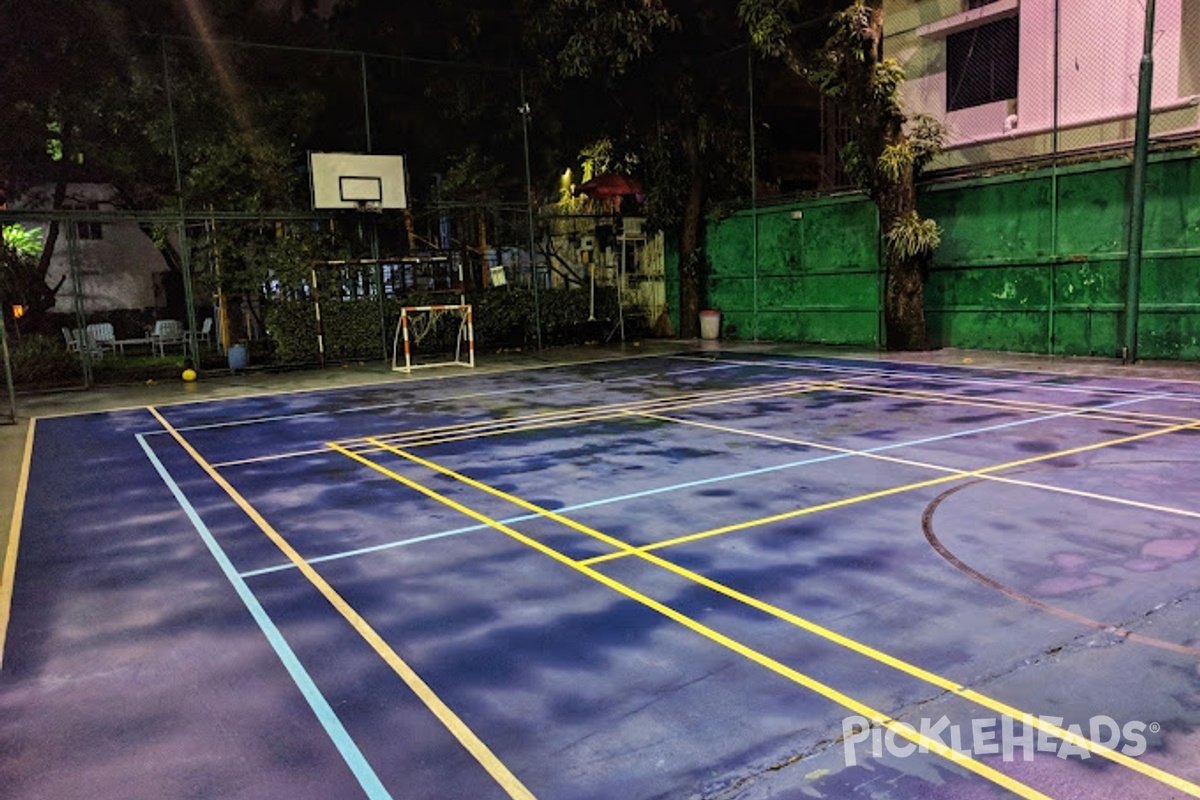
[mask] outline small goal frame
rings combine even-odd
[[[401,308],[394,338],[392,371],[409,373],[416,369],[446,366],[459,366],[473,368],[475,363],[472,304],[444,304],[446,305],[405,306]],[[461,318],[456,337],[453,360],[440,360],[427,363],[413,363],[413,349],[429,331],[436,320],[447,313],[459,313]],[[430,323],[422,330],[411,322],[410,315],[416,313],[430,314]]]

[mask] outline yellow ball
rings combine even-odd
[[[973,359],[969,357],[965,358],[964,358],[962,363],[967,364],[973,364]]]
[[[197,374],[195,370],[189,368],[184,370],[181,376],[183,381],[187,382],[191,382],[196,380]]]

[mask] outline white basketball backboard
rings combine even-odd
[[[318,209],[356,208],[368,204],[377,209],[402,209],[407,207],[404,156],[339,153],[309,152],[309,159],[312,207]]]

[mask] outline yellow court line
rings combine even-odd
[[[389,444],[406,447],[428,446],[509,434],[619,418],[638,412],[646,405],[665,404],[670,406],[655,410],[673,412],[692,408],[794,395],[823,390],[842,391],[850,393],[908,397],[907,390],[878,391],[874,388],[834,383],[807,384],[803,381],[794,381],[795,386],[774,384],[735,390],[723,390],[713,394],[695,393],[673,398],[658,398],[631,404],[608,404],[590,409],[581,407],[568,410],[545,412],[505,419],[492,419],[424,429],[405,433],[395,433],[341,440],[341,444],[362,453],[380,452],[379,447],[359,447],[369,439],[387,440]],[[1168,424],[1124,418],[1117,413],[1107,416],[1073,406],[1035,403],[1041,408],[1026,408],[1019,401],[970,402],[937,393],[915,392],[910,396],[932,402],[1022,413],[1039,413],[1044,410],[1069,411],[1082,418],[1142,425]],[[323,447],[213,463],[219,469],[320,454],[328,451]],[[848,452],[856,452],[796,440],[796,444]],[[1162,416],[1163,420],[1182,420],[1186,418]],[[463,435],[436,437],[442,433]]]
[[[547,412],[504,419],[489,420],[455,426],[394,434],[382,434],[350,441],[379,440],[406,446],[419,446],[478,438],[489,435],[505,434],[615,418],[639,410],[672,410],[697,406],[741,402],[813,391],[825,385],[803,382],[787,383],[703,393],[692,393],[670,397],[654,398],[628,403],[607,404],[593,407],[582,407],[554,412]],[[463,434],[459,436],[443,436],[444,433]]]
[[[949,393],[879,387],[835,381],[829,384],[831,389],[848,392],[891,397],[918,399],[936,403],[1034,413],[1049,411],[1065,411],[1084,419],[1118,422],[1139,425],[1176,423],[1190,421],[1190,417],[1111,409],[1086,407],[1018,400],[973,398]]]
[[[800,363],[787,364],[779,361],[757,362],[734,359],[726,359],[722,363],[741,366],[770,367],[778,369],[807,370],[818,372],[852,373],[862,378],[892,378],[917,379],[960,386],[972,385],[993,387],[1000,386],[1041,389],[1055,392],[1100,394],[1117,397],[1128,397],[1139,393],[1110,386],[1071,386],[1042,382],[1034,383],[1012,379],[957,378],[944,374],[914,372],[910,370],[866,367],[839,367]],[[1035,371],[1036,375],[1074,379],[1105,379],[1099,374]],[[1126,380],[1160,383],[1164,381],[1172,383],[1200,385],[1200,381],[1184,379],[1137,376],[1126,376]],[[1030,369],[993,366],[974,366],[972,370],[1009,372],[1021,375],[1030,375]],[[923,366],[914,362],[861,359],[847,359],[877,364],[890,364],[900,367]],[[1199,395],[1174,394],[1170,399],[1193,404],[1200,401]],[[941,369],[964,371],[968,368],[955,365],[931,365]],[[672,356],[678,360],[705,361],[709,360],[684,355]]]
[[[491,436],[502,435],[619,419],[627,419],[633,416],[651,416],[638,407],[630,406],[596,414],[580,414],[571,418],[524,425],[514,425],[494,430],[475,431],[458,436],[446,436],[438,438],[369,437],[374,440],[405,447],[420,447],[462,441],[471,441]],[[792,396],[828,388],[824,386],[808,386],[756,392],[755,394],[678,402],[661,401],[654,405],[654,410],[676,411],[709,406]],[[363,448],[356,452],[378,452],[378,448],[370,449]]]
[[[377,434],[371,437],[360,437],[339,441],[342,446],[351,447],[369,438],[380,439],[405,438],[411,436],[461,432],[480,425],[489,425],[514,421],[538,421],[574,415],[585,415],[632,408],[666,402],[680,402],[729,395],[736,395],[794,387],[798,388],[813,386],[815,382],[804,380],[790,380],[737,388],[685,393],[679,395],[628,402],[611,403],[589,406],[577,406],[572,408],[548,410],[515,417],[505,420],[480,420],[417,430]]]
[[[795,381],[785,384],[776,384],[710,393],[692,393],[674,398],[657,398],[633,404],[611,404],[590,408],[577,407],[573,409],[539,413],[505,419],[482,420],[403,433],[380,434],[374,437],[362,437],[340,441],[342,445],[353,448],[356,452],[371,453],[380,452],[379,447],[359,447],[370,438],[385,439],[408,446],[426,446],[498,435],[627,417],[631,408],[643,405],[668,404],[660,410],[673,411],[728,402],[736,402],[805,393],[828,387]],[[327,447],[315,448],[212,463],[217,469],[263,463],[286,459],[328,453]],[[442,433],[461,433],[466,435],[424,439],[412,438]],[[612,413],[598,413],[605,409],[612,409]],[[728,398],[724,395],[738,393],[736,397]],[[522,424],[534,421],[538,424]]]
[[[903,458],[777,435],[662,415],[654,415],[654,418],[679,424],[815,449],[824,450],[891,463],[949,473],[961,478],[976,477],[988,481],[1008,484],[1119,504],[1146,510],[1200,519],[1200,511],[1130,499],[1084,490],[1074,489],[1027,480],[989,474],[977,475],[969,470],[926,462],[913,459]],[[607,560],[605,555],[584,561],[588,564],[595,560]],[[873,499],[868,496],[858,499]]]
[[[533,800],[534,796],[504,764],[370,625],[270,524],[230,483],[224,479],[182,435],[152,406],[149,411],[163,427],[200,467],[260,529],[392,669],[398,676],[491,776],[510,797],[525,800]]]
[[[19,542],[28,487],[36,419],[30,419],[28,428],[6,549],[3,562],[3,570],[0,574],[0,668],[2,668],[8,627],[11,617],[11,606],[15,583],[15,574]]]
[[[771,671],[851,711],[891,730],[896,734],[1024,798],[1048,798],[1048,796],[1011,777],[920,733],[912,727],[766,655],[621,582],[580,563],[557,550],[519,532],[505,524],[458,502],[335,443],[329,443],[332,449],[377,471],[408,487],[498,531],[677,623]],[[430,463],[409,454],[400,453],[419,463]],[[520,503],[519,498],[507,496]],[[558,517],[550,512],[546,516]]]
[[[764,525],[805,516],[814,513],[962,479],[968,477],[986,477],[990,473],[1054,459],[1173,433],[1200,428],[1200,419],[1186,424],[1176,425],[1096,443],[1030,457],[956,474],[913,483],[756,519],[710,529],[634,548],[632,552],[618,552],[595,557],[587,561],[591,564],[613,560],[633,554],[662,549]]]
[[[1043,410],[1069,411],[1083,418],[1141,425],[1156,424],[1151,420],[1162,420],[1160,424],[1187,421],[1186,417],[1082,408],[1066,405],[994,398],[989,400],[970,399],[947,393],[868,386],[839,382],[815,382],[802,379],[708,392],[695,392],[667,398],[653,398],[633,403],[613,403],[596,406],[547,411],[505,419],[489,419],[410,431],[379,434],[371,438],[388,440],[393,444],[408,447],[440,444],[617,418],[649,405],[673,404],[658,411],[674,411],[715,404],[740,402],[824,390],[843,391],[849,393],[913,398],[938,403],[1021,413],[1033,413]],[[326,450],[319,448],[214,463],[217,468],[248,465],[318,454]],[[343,445],[364,453],[380,452],[377,448],[364,449],[355,446],[365,442],[368,437],[340,440]]]
[[[389,451],[405,459],[519,506],[591,537],[612,545],[676,575],[906,674],[1016,720],[1020,720],[1042,731],[1181,791],[1200,797],[1200,786],[1170,773],[1139,761],[990,697],[966,688],[962,685],[843,635],[802,617],[743,593],[639,548],[634,547],[590,527],[519,497],[482,483],[441,465],[402,450],[388,447]],[[528,538],[485,516],[447,498],[420,484],[357,454],[331,444],[332,448],[424,494],[527,543]],[[588,563],[596,560],[578,561],[562,556],[559,560],[590,576],[604,575],[593,570]],[[535,542],[539,550],[557,553],[550,548]]]

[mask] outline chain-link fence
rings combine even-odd
[[[616,286],[623,272],[588,273],[587,257],[616,265],[612,241],[597,249],[593,230],[621,218],[615,209],[590,222],[593,238],[556,252],[553,239],[561,209],[530,185],[530,128],[539,124],[518,70],[317,48],[283,47],[176,37],[131,38],[122,62],[110,70],[72,73],[69,113],[48,128],[43,168],[6,174],[7,208],[0,204],[6,246],[0,293],[18,386],[86,385],[111,380],[178,378],[183,365],[204,369],[364,360],[389,361],[400,306],[466,300],[477,305],[477,338],[490,349],[606,339],[623,312]],[[314,209],[308,152],[380,153],[405,157],[407,208],[376,211]],[[559,280],[563,264],[586,280]],[[555,157],[544,150],[533,154],[542,162]]]
[[[171,37],[134,37],[114,68],[74,74],[63,83],[62,116],[46,128],[40,172],[16,164],[6,177],[5,262],[0,294],[19,384],[85,383],[130,375],[126,367],[144,355],[136,377],[174,374],[185,360],[205,369],[223,367],[239,343],[253,365],[319,363],[321,359],[387,359],[398,307],[464,295],[496,316],[478,325],[484,347],[526,347],[561,341],[605,341],[626,333],[626,321],[657,329],[674,299],[670,242],[624,201],[681,174],[643,174],[644,185],[583,198],[577,192],[605,167],[597,155],[594,174],[564,173],[559,187],[536,181],[577,163],[578,153],[563,153],[521,74],[512,70],[318,48],[282,47]],[[1070,257],[1080,247],[1071,236],[1072,195],[1087,181],[1057,179],[1077,162],[1126,159],[1133,146],[1145,13],[1142,3],[896,0],[885,7],[884,52],[905,68],[904,103],[909,115],[927,114],[946,126],[946,150],[931,166],[933,178],[1049,169],[1049,234],[1037,242],[1036,258]],[[847,137],[846,114],[792,71],[736,43],[695,62],[697,84],[703,86],[710,210],[760,207],[848,187],[841,156]],[[1190,0],[1157,0],[1149,129],[1154,148],[1186,148],[1200,138],[1200,6]],[[313,209],[306,153],[314,151],[405,155],[409,207],[377,214]],[[709,289],[738,296],[752,315],[760,309],[760,282],[793,267],[765,264],[756,222],[732,251],[752,266],[710,273]],[[185,334],[177,344],[154,338],[157,325],[173,320]],[[1097,171],[1095,180],[1125,181],[1123,172]],[[98,325],[101,344],[88,341],[88,327]],[[1123,245],[1104,245],[1116,259]],[[789,293],[787,307],[805,302]]]
[[[886,52],[905,68],[904,103],[909,114],[927,114],[946,126],[946,153],[935,163],[934,169],[968,169],[1103,157],[1128,153],[1133,144],[1146,19],[1146,3],[1097,0],[1062,0],[1018,3],[1001,0],[957,0],[953,2],[899,2],[888,5]],[[1200,127],[1200,7],[1188,0],[1160,0],[1155,4],[1152,41],[1153,77],[1150,135],[1158,142],[1194,138]]]

